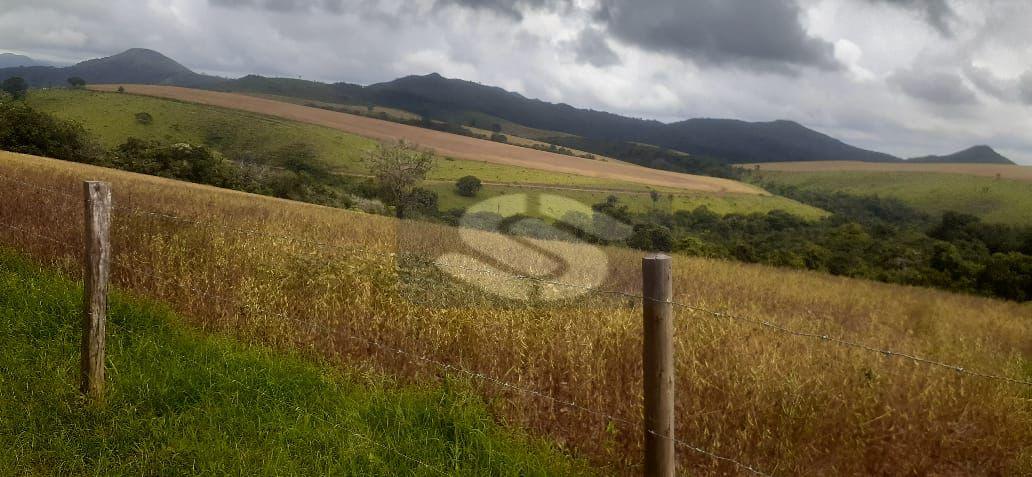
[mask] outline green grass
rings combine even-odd
[[[0,249],[0,475],[438,475],[438,471],[462,475],[559,475],[588,473],[586,467],[551,448],[494,424],[481,402],[460,383],[447,381],[440,387],[399,387],[372,373],[346,372],[263,348],[248,347],[222,337],[206,337],[181,325],[163,306],[113,294],[108,326],[108,389],[104,405],[87,404],[77,392],[80,286]]]
[[[764,181],[793,185],[806,189],[826,191],[841,191],[853,194],[872,195],[897,198],[920,210],[933,214],[949,210],[967,213],[981,217],[984,221],[1016,225],[1032,225],[1032,182],[957,174],[916,172],[865,172],[843,171],[801,172],[785,172],[763,171],[760,175]]]
[[[438,195],[440,209],[466,208],[480,201],[501,195],[521,193],[538,194],[556,194],[590,205],[602,202],[610,195],[616,195],[632,212],[646,212],[654,207],[662,211],[679,210],[691,210],[704,205],[714,212],[722,215],[733,213],[765,213],[774,210],[782,210],[808,219],[815,220],[828,215],[825,211],[779,196],[763,196],[744,194],[735,194],[675,193],[671,201],[670,193],[662,192],[658,201],[654,205],[649,194],[615,193],[604,191],[590,191],[554,190],[502,185],[485,184],[475,197],[464,197],[456,193],[454,183],[435,182],[426,184],[425,188],[435,191]]]
[[[27,101],[30,106],[62,118],[80,122],[106,147],[115,147],[130,137],[208,145],[225,153],[247,151],[260,161],[270,153],[289,144],[302,142],[311,144],[319,159],[343,174],[364,174],[368,172],[362,161],[363,156],[374,147],[376,141],[329,128],[280,119],[268,116],[178,101],[135,95],[81,90],[52,89],[31,92]],[[653,189],[646,185],[616,180],[567,174],[446,157],[437,161],[428,179],[451,181],[471,174],[484,181],[613,189],[646,192]],[[740,213],[763,212],[779,209],[808,218],[821,217],[824,211],[781,197],[687,193],[676,189],[655,188],[664,194],[675,192],[680,196],[674,202],[675,209],[691,209],[704,204],[719,213]],[[472,202],[451,193],[447,186],[430,185],[441,192],[442,208],[464,206]],[[615,193],[638,211],[652,205],[647,195]],[[610,193],[554,191],[588,203],[598,202]],[[153,123],[146,125],[137,123],[134,114],[145,111],[153,116]],[[518,189],[513,187],[496,186],[497,195]]]

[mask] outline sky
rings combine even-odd
[[[1020,163],[1032,163],[1032,0],[293,0],[0,0],[0,50],[58,63],[71,63],[139,47],[158,50],[196,71],[234,77],[250,73],[367,84],[428,72],[499,86],[532,98],[670,122],[694,117],[733,118],[754,121],[790,119],[855,145],[907,157],[949,153],[977,144],[987,144]]]

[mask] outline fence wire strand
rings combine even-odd
[[[1031,387],[1032,382],[968,368],[911,353],[892,350],[858,341],[795,329],[773,322],[705,308],[672,300],[660,302],[679,308],[727,321],[735,321],[752,325],[777,333],[837,345],[952,371],[958,374]],[[342,329],[333,329],[312,321],[305,321],[269,310],[268,314],[295,322],[317,327],[332,334],[363,342],[378,349],[400,356],[406,356],[411,364],[429,363],[439,367],[446,371],[464,374],[473,378],[542,399],[614,422],[635,426],[636,422],[601,411],[594,410],[560,398],[520,386],[425,356],[388,346],[371,339],[344,333]],[[349,247],[292,236],[230,226],[209,221],[133,207],[118,207],[114,210],[124,210],[133,214],[157,217],[191,224],[212,229],[225,230],[250,236],[266,237],[328,249],[347,251],[360,250],[364,247]],[[646,301],[657,301],[638,294],[617,290],[609,290],[529,275],[502,273],[493,270],[449,264],[449,267],[511,280],[532,281],[538,283],[579,289],[593,295],[607,295]],[[674,437],[646,430],[650,434],[673,441],[680,446],[718,461],[726,462],[755,475],[770,475],[732,458],[724,457]],[[79,198],[75,194],[18,180],[0,173],[0,179],[17,185],[72,198]],[[9,224],[0,223],[2,227],[30,234],[39,238],[64,245],[75,246],[70,243]],[[210,298],[242,306],[227,299],[180,283],[179,285]],[[162,278],[152,273],[143,272],[156,279]],[[133,260],[140,265],[147,264]]]
[[[387,353],[405,357],[409,364],[418,366],[433,365],[445,371],[465,375],[471,378],[550,402],[566,408],[586,413],[605,420],[633,427],[637,425],[634,421],[588,407],[539,391],[514,384],[491,376],[454,365],[420,354],[389,346],[370,338],[366,338],[345,332],[344,328],[334,328],[309,320],[304,320],[276,311],[267,310],[259,312],[286,320],[310,328],[317,328],[333,336],[339,336],[370,346]],[[741,469],[757,476],[770,477],[771,475],[735,459],[717,454],[678,438],[646,429],[645,432],[660,438],[670,440],[676,445],[715,460],[732,464]],[[236,306],[240,305],[229,299],[211,294],[205,291],[177,282],[178,285],[209,298]],[[152,270],[139,270],[154,279],[162,279]],[[146,266],[142,261],[130,260],[134,263]]]

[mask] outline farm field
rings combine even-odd
[[[631,212],[641,213],[654,209],[666,211],[686,210],[690,211],[703,206],[720,215],[736,213],[740,214],[765,213],[775,210],[781,210],[807,219],[816,220],[828,215],[826,211],[780,196],[763,196],[740,194],[691,193],[664,191],[657,202],[653,204],[649,192],[614,192],[606,190],[577,189],[565,188],[561,190],[551,190],[553,186],[528,184],[513,185],[503,184],[485,184],[475,197],[460,196],[456,191],[454,183],[450,181],[440,182],[429,181],[424,187],[437,193],[439,198],[439,209],[446,210],[457,208],[467,208],[486,199],[507,194],[530,193],[552,193],[590,205],[604,202],[609,195],[616,195],[620,200],[620,204],[627,205]]]
[[[0,475],[168,475],[186,472],[228,475],[428,475],[437,472],[490,475],[588,475],[591,470],[541,443],[496,426],[479,398],[454,386],[403,386],[388,377],[356,369],[331,368],[300,354],[247,346],[225,336],[206,336],[184,326],[181,319],[160,304],[115,293],[108,318],[108,399],[97,409],[84,402],[77,388],[82,284],[43,269],[5,248],[0,250],[0,370]]]
[[[247,111],[333,128],[361,136],[383,140],[402,140],[432,149],[444,156],[539,170],[630,182],[656,187],[668,187],[696,191],[763,194],[762,190],[738,181],[657,170],[615,161],[590,160],[451,134],[369,118],[240,94],[215,92],[168,86],[142,85],[94,85],[91,89],[111,92],[122,86],[127,93],[159,97]]]
[[[548,131],[525,127],[508,121],[481,114],[470,114],[470,119],[482,127],[470,126],[467,121],[458,120],[461,124],[472,132],[490,137],[494,131],[483,128],[493,124],[499,124],[503,129],[502,133],[506,135],[509,144],[524,146],[535,146],[548,147],[549,143],[540,141],[533,138],[541,138],[573,136],[569,134],[553,131]],[[407,111],[374,105],[371,110],[366,106],[351,104],[332,103],[321,101],[314,101],[296,97],[267,94],[250,93],[241,91],[240,94],[306,106],[314,105],[319,107],[330,108],[358,115],[384,115],[393,121],[404,121],[419,120],[420,116]],[[590,153],[575,149],[570,149],[575,153],[582,156]],[[604,158],[608,161],[615,161],[616,159],[595,154],[596,158]]]
[[[865,172],[917,172],[946,173],[972,175],[988,177],[995,177],[999,174],[1001,178],[1017,180],[1032,181],[1032,166],[991,164],[943,164],[921,163],[882,163],[851,161],[804,161],[800,162],[774,162],[755,164],[740,164],[741,167],[752,170],[758,165],[761,171],[808,172],[846,171]]]
[[[115,202],[113,282],[129,292],[166,302],[192,327],[279,350],[303,350],[343,369],[361,365],[419,387],[451,375],[466,376],[497,422],[543,437],[615,475],[640,473],[641,304],[628,296],[598,293],[516,302],[499,299],[444,273],[432,264],[446,253],[470,253],[469,245],[454,228],[345,211],[30,156],[0,153],[0,173],[9,186],[0,190],[0,222],[19,229],[0,229],[0,241],[70,274],[79,268],[81,179],[111,181]],[[776,475],[1022,475],[1032,472],[1032,392],[1028,385],[968,375],[960,371],[836,345],[830,338],[861,342],[1016,380],[1032,380],[1032,305],[746,264],[674,256],[674,301],[693,307],[675,309],[677,439],[733,460],[718,460],[679,445],[680,469],[694,475],[735,475],[745,472],[735,461]],[[593,287],[640,295],[640,253],[628,249],[597,248],[605,254],[605,278]],[[512,245],[499,250],[501,262],[517,259],[527,249]],[[813,334],[812,338],[780,333],[763,323]],[[536,241],[545,250],[564,250],[561,243]],[[556,293],[553,285],[540,285],[541,292]],[[517,385],[509,388],[475,375]],[[488,234],[481,238],[512,244]]]
[[[27,100],[30,106],[62,118],[80,122],[108,148],[122,144],[129,136],[165,142],[182,141],[207,145],[235,156],[244,154],[259,157],[295,143],[311,144],[317,158],[339,173],[361,175],[368,173],[362,157],[374,147],[376,141],[326,127],[281,119],[266,115],[138,95],[62,89],[32,91]],[[508,187],[487,186],[479,198],[518,191],[517,183],[577,188],[605,189],[606,193],[571,190],[556,191],[575,199],[595,203],[614,193],[638,211],[651,204],[646,192],[653,189],[666,196],[672,193],[676,195],[674,206],[690,210],[705,204],[717,213],[740,213],[763,212],[780,209],[809,219],[824,216],[823,211],[792,200],[767,194],[699,193],[671,187],[652,187],[639,183],[446,157],[438,160],[428,176],[429,180],[451,182],[468,174],[487,182],[514,184]],[[441,183],[428,186],[440,194],[441,208],[466,207],[475,201],[455,194],[453,188]],[[154,118],[150,124],[141,124],[133,117],[140,112],[146,112]]]
[[[838,191],[859,195],[875,195],[897,198],[918,209],[934,215],[947,211],[955,211],[975,215],[988,222],[1016,225],[1032,225],[1032,181],[1009,179],[955,173],[868,171],[840,171],[794,172],[764,171],[753,171],[753,176],[763,181],[796,186],[800,188],[827,191]]]

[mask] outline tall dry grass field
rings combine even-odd
[[[435,381],[447,374],[477,386],[500,420],[552,438],[572,452],[589,457],[610,474],[640,473],[641,305],[631,298],[594,294],[556,301],[507,302],[448,279],[431,264],[440,253],[463,249],[455,230],[415,221],[411,223],[52,160],[0,153],[0,175],[68,194],[64,195],[0,180],[0,222],[20,229],[0,228],[0,241],[76,274],[81,243],[81,180],[112,181],[115,207],[113,280],[122,288],[166,301],[203,329],[236,335],[242,340],[302,349],[342,365],[367,367],[415,381]],[[1018,475],[1032,473],[1032,389],[772,331],[740,322],[676,308],[677,438],[777,475]],[[675,300],[829,336],[857,340],[1025,380],[1032,378],[1032,306],[942,292],[710,260],[675,257]],[[638,294],[640,253],[612,248],[608,253],[610,275],[602,287]],[[679,446],[682,470],[699,475],[738,475],[743,469]],[[613,416],[615,421],[411,357],[419,356],[537,391]],[[70,245],[38,238],[37,233]]]

